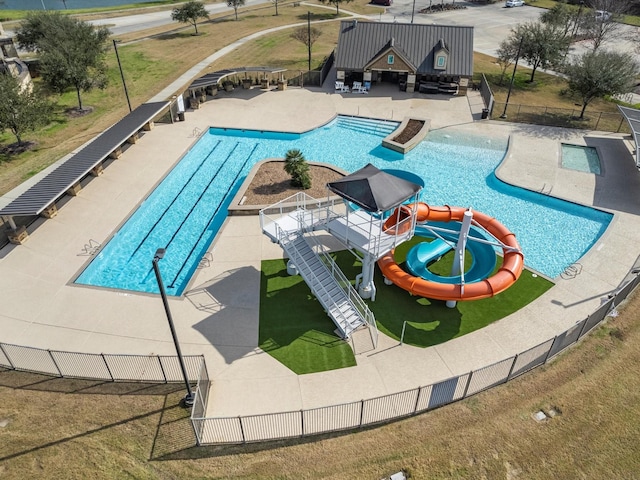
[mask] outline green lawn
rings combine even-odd
[[[276,359],[298,374],[317,372],[352,366],[356,364],[351,347],[334,333],[335,325],[327,315],[300,276],[289,276],[286,271],[286,260],[279,259],[262,261],[259,346]],[[518,310],[535,299],[554,285],[549,281],[525,270],[514,286],[493,298],[469,302],[458,302],[456,308],[447,308],[445,302],[412,296],[398,287],[385,285],[380,273],[376,272],[375,282],[377,287],[376,302],[367,302],[375,315],[379,330],[394,339],[400,340],[403,324],[407,320],[404,343],[420,347],[433,346],[477,330]],[[353,279],[361,270],[361,265],[349,251],[335,253],[336,261],[347,277]],[[413,244],[424,240],[417,237],[398,248],[397,257],[402,262],[407,251]],[[451,256],[445,256],[440,262],[446,264],[451,265]]]
[[[351,347],[333,332],[336,327],[327,315],[300,276],[289,276],[286,271],[286,260],[279,259],[262,261],[260,312],[259,345],[262,349],[296,373],[301,374],[330,370],[352,366],[356,364]]]

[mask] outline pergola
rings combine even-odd
[[[231,75],[242,73],[256,72],[266,74],[274,74],[286,71],[287,69],[283,68],[260,66],[256,66],[252,67],[240,67],[231,69],[227,69],[207,74],[197,79],[188,86],[189,96],[193,96],[194,92],[203,90],[207,87],[216,87],[220,83],[222,79]]]
[[[636,166],[640,168],[640,145],[638,139],[640,132],[640,110],[626,107],[618,106],[619,110],[627,121],[631,129],[636,147]]]

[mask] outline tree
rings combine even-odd
[[[57,12],[43,11],[28,13],[25,21],[17,28],[16,37],[20,46],[27,50],[38,52],[40,57],[42,78],[47,86],[54,91],[61,93],[72,87],[76,90],[78,101],[78,110],[83,111],[81,92],[87,92],[95,88],[105,89],[107,82],[107,67],[105,60],[109,30],[104,27],[94,28],[91,24]]]
[[[336,6],[336,15],[340,14],[339,13],[339,5],[342,3],[349,3],[353,0],[320,0],[322,4],[326,3],[333,4]]]
[[[308,49],[309,55],[308,62],[309,64],[308,69],[311,70],[311,48],[314,43],[318,39],[322,32],[318,29],[314,27],[300,27],[293,31],[290,37],[304,44]]]
[[[530,23],[520,24],[513,29],[508,41],[517,45],[523,38],[521,53],[521,57],[529,64],[532,69],[531,77],[529,81],[533,83],[535,74],[537,69],[560,65],[568,49],[570,39],[564,36],[562,29],[555,25],[551,24],[545,24],[541,22],[528,22]]]
[[[582,110],[579,118],[582,119],[589,103],[594,99],[629,92],[635,84],[635,79],[640,73],[640,69],[630,54],[602,51],[591,51],[571,60],[565,68],[564,72],[567,77],[570,90],[580,96],[582,100]]]
[[[235,19],[237,22],[238,18],[238,8],[245,5],[245,0],[227,0],[227,6],[229,7],[233,7],[235,14]]]
[[[291,181],[291,185],[295,187],[300,187],[303,189],[309,189],[311,186],[311,178],[309,172],[309,166],[301,151],[297,149],[292,149],[286,152],[284,170],[292,177]]]
[[[281,0],[271,0],[275,7],[275,16],[278,16],[278,9],[279,1]]]
[[[619,22],[622,18],[622,14],[628,10],[629,6],[625,0],[592,0],[590,3],[594,10],[589,12],[590,14],[585,15],[583,19],[582,28],[586,37],[590,39],[594,50],[598,50],[606,40],[614,38],[620,29],[621,25]],[[597,16],[597,12],[606,12]]]
[[[199,18],[209,18],[208,12],[206,10],[204,4],[199,1],[190,1],[172,10],[171,15],[172,20],[184,23],[189,23],[193,25],[195,29],[195,35],[198,35],[197,22]]]
[[[48,123],[50,118],[53,107],[49,101],[31,88],[24,88],[19,80],[8,73],[0,73],[0,97],[2,101],[0,105],[0,130],[10,130],[15,137],[19,146],[23,146],[23,138],[24,134]]]
[[[576,29],[579,21],[580,9],[573,8],[563,3],[556,3],[552,9],[546,10],[540,15],[540,21],[545,24],[556,25],[562,32],[565,37],[572,36]]]
[[[506,71],[510,65],[514,63],[517,57],[519,42],[518,38],[510,38],[502,41],[497,50],[497,61],[501,68],[501,73],[499,83],[502,86],[506,75]]]

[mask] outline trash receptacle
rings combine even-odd
[[[179,112],[178,115],[178,119],[179,121],[183,121],[185,120],[185,116],[184,112]]]
[[[486,109],[482,109],[481,119],[487,119],[489,116],[489,110],[485,108]]]

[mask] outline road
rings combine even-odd
[[[492,56],[496,56],[496,51],[501,41],[509,36],[511,28],[520,23],[537,20],[544,10],[536,7],[528,6],[513,8],[505,8],[503,3],[483,5],[467,2],[458,2],[467,7],[462,9],[428,14],[416,13],[427,5],[425,0],[416,3],[416,12],[413,16],[414,23],[427,24],[474,26],[474,50]],[[131,33],[175,23],[171,18],[170,10],[90,21],[95,25],[107,26],[114,36]],[[391,7],[380,7],[380,14],[367,15],[373,20],[406,23],[411,22],[414,0],[395,0]],[[637,51],[638,28],[625,25],[621,25],[614,38],[603,44],[605,48],[629,52],[640,58]],[[233,9],[224,2],[205,6],[211,15],[226,12],[232,13]],[[572,47],[572,54],[581,54],[589,48],[588,42],[579,42]],[[246,0],[246,6],[256,6],[262,4],[269,4],[271,0]],[[348,3],[340,10],[348,12]],[[6,31],[10,35],[14,32]]]
[[[114,36],[126,34],[167,25],[175,22],[171,19],[171,10],[157,12],[145,13],[90,21],[92,24],[98,26],[107,26]],[[226,2],[206,5],[207,11],[211,14],[218,14],[224,12],[232,13],[233,9],[227,6]],[[245,0],[245,6],[254,6],[268,2],[270,0]]]

